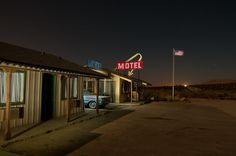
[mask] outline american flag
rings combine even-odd
[[[177,56],[183,56],[184,55],[184,51],[182,50],[174,50],[174,55]]]

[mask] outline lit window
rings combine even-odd
[[[78,96],[78,78],[77,77],[73,77],[71,78],[70,79],[70,98],[77,98]]]
[[[23,72],[14,72],[12,73],[11,86],[11,102],[14,103],[24,103],[25,87],[25,73]],[[5,72],[0,71],[0,103],[2,104],[6,103],[6,77],[7,73]]]
[[[77,98],[78,96],[78,78],[76,77],[71,77],[70,80],[70,91],[69,89],[70,93],[70,98]],[[67,99],[68,94],[67,91],[67,78],[64,76],[62,76],[61,79],[61,99],[63,100]]]
[[[91,92],[89,93],[94,93],[95,91],[95,80],[93,79],[87,79],[89,78],[85,79],[84,84],[84,90]]]

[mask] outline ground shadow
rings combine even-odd
[[[102,115],[95,116],[95,117],[75,124],[56,131],[54,131],[50,133],[42,135],[15,143],[11,144],[4,149],[8,150],[8,151],[23,155],[45,155],[43,156],[52,155],[63,156],[79,148],[93,140],[99,137],[102,134],[92,133],[91,131],[104,125],[114,121],[134,111],[135,110],[130,110],[126,109],[124,110],[118,110],[110,112],[108,111]],[[28,148],[26,147],[32,146],[30,142],[37,142],[37,140],[41,140],[41,144],[40,142],[37,143],[37,147]],[[57,143],[50,144],[52,143],[46,139],[49,138],[53,138],[53,140]],[[58,134],[61,135],[65,135],[61,138],[57,138],[54,136],[58,136]],[[71,129],[73,129],[73,134],[72,136]],[[22,146],[22,148],[16,147],[18,146]],[[78,132],[77,134],[74,132]]]

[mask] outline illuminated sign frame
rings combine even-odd
[[[133,75],[133,71],[136,70],[142,70],[144,68],[144,64],[142,60],[141,62],[142,58],[142,55],[139,53],[137,53],[124,62],[119,62],[115,65],[117,66],[116,69],[117,70],[129,70],[128,73],[129,76],[132,76]],[[139,57],[138,61],[131,62],[131,60],[132,60],[137,57],[138,57]]]

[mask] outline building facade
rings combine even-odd
[[[50,119],[56,117],[65,117],[65,120],[69,121],[72,117],[77,115],[84,111],[83,98],[83,80],[85,77],[104,78],[104,76],[93,71],[53,55],[24,48],[0,42],[0,129],[4,129],[8,139],[9,137],[10,129],[27,125],[33,125]]]
[[[139,96],[140,92],[139,91],[142,86],[146,86],[150,85],[150,84],[142,80],[133,78],[117,72],[106,69],[94,70],[96,69],[93,70],[110,78],[108,79],[100,79],[99,82],[99,95],[109,95],[111,98],[111,102],[119,104],[119,103],[134,102],[138,102],[139,100]],[[95,79],[91,78],[87,78],[85,79],[84,80],[84,89],[92,93],[92,94],[96,94],[96,92],[92,92],[97,90],[96,87],[96,83]]]

